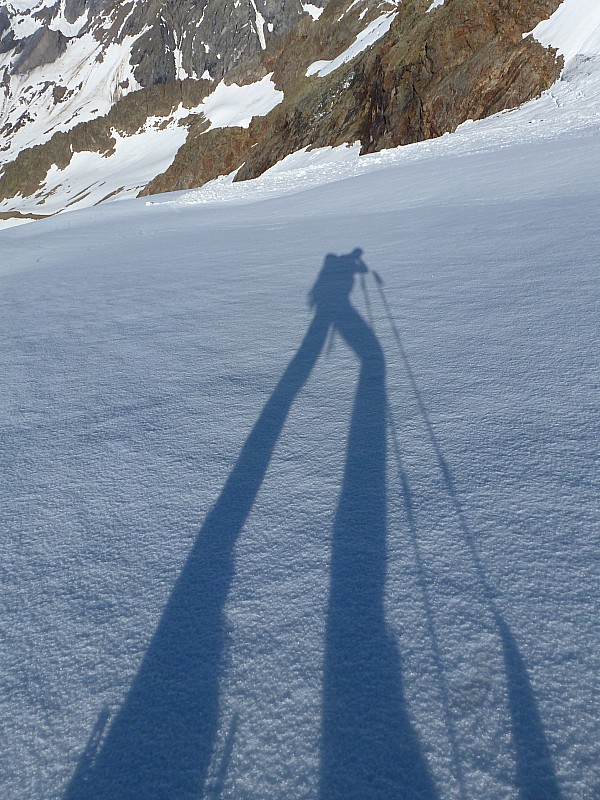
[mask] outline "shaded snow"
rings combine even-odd
[[[255,797],[349,800],[348,780],[361,800],[421,795],[426,800],[553,800],[595,797],[600,786],[598,591],[598,347],[600,219],[600,97],[597,51],[590,26],[556,85],[537,100],[428,142],[358,158],[359,145],[296,152],[255,181],[233,184],[231,175],[190,192],[103,205],[1,233],[0,308],[5,334],[0,344],[0,511],[4,607],[0,625],[0,702],[5,754],[0,794],[14,800]],[[277,414],[260,416],[313,319],[305,300],[327,253],[347,253],[358,245],[385,283],[356,281],[351,301],[375,331],[386,362],[385,412],[356,393],[360,352],[378,353],[362,328],[351,350],[338,334],[325,343],[305,383],[284,382],[287,418],[271,442]],[[45,190],[67,185],[76,203],[92,202],[118,184],[143,182],[149,153],[167,160],[175,151],[179,109],[170,127],[120,139],[111,159],[78,153],[63,175],[53,167]],[[243,94],[218,88],[211,101],[212,125],[242,118]],[[554,17],[551,42],[573,49]],[[77,195],[97,171],[88,199]],[[274,98],[266,80],[257,96]],[[377,438],[385,424],[387,451]]]
[[[368,174],[261,202],[240,199],[236,207],[123,201],[2,232],[1,313],[6,334],[0,344],[4,380],[0,388],[0,482],[4,611],[0,623],[0,697],[6,764],[0,775],[0,794],[15,800],[88,798],[297,797],[347,800],[349,776],[359,798],[421,796],[428,800],[593,797],[600,784],[597,677],[599,673],[597,537],[598,350],[597,345],[600,156],[598,132],[588,129],[469,151],[466,134],[441,139],[437,149]],[[379,405],[354,404],[361,346],[372,347],[360,328],[354,352],[338,336],[324,347],[301,391],[283,383],[290,410],[276,439],[247,437],[258,420],[270,432],[280,413],[259,417],[312,321],[305,300],[327,253],[347,253],[357,245],[384,280],[382,295],[370,274],[365,297],[357,280],[351,301],[376,333],[386,361],[386,416]],[[338,748],[348,734],[362,747],[358,765],[384,764],[411,777],[375,793],[379,770],[363,776]],[[367,513],[348,514],[348,487],[362,495]],[[387,451],[365,436],[386,422]],[[342,730],[330,708],[340,685],[343,691]],[[229,478],[239,493],[218,505]]]

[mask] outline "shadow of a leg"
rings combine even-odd
[[[500,614],[495,609],[495,620],[501,637],[507,680],[508,700],[511,717],[513,741],[515,749],[516,765],[516,782],[520,800],[561,800],[562,795],[559,788],[543,725],[529,678],[527,668],[510,628]]]
[[[202,796],[217,732],[219,701],[219,687],[226,637],[223,612],[234,570],[233,549],[264,477],[276,443],[292,403],[307,379],[323,347],[329,325],[325,316],[316,314],[301,345],[260,414],[216,503],[206,519],[180,575],[129,692],[93,759],[82,759],[65,794],[65,800],[135,800],[197,800]]]
[[[437,460],[450,501],[453,508],[461,535],[468,549],[486,601],[497,628],[502,647],[516,764],[516,783],[520,800],[560,800],[562,796],[557,779],[551,754],[525,661],[511,630],[498,609],[489,583],[457,489],[453,473],[441,447],[415,377],[383,288],[381,279],[377,276],[378,289],[410,384]]]
[[[438,797],[408,713],[402,690],[401,661],[397,647],[386,627],[384,611],[384,589],[386,570],[386,418],[385,369],[382,351],[373,332],[349,305],[335,320],[336,328],[360,359],[360,373],[349,435],[344,476],[333,532],[331,578],[325,645],[320,793],[321,800],[393,800],[417,797],[430,800]]]

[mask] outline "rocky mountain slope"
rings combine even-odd
[[[31,143],[41,143],[58,130],[67,130],[80,122],[107,112],[120,97],[134,90],[187,78],[219,79],[243,59],[267,47],[268,42],[294,24],[306,13],[298,0],[259,0],[260,11],[254,0],[235,0],[232,5],[220,0],[126,0],[40,0],[30,8],[18,9],[11,3],[0,7],[0,84],[4,95],[1,116],[2,151],[9,154]]]
[[[3,166],[0,178],[0,213],[43,215],[133,193],[148,194],[198,186],[218,176],[236,171],[236,181],[256,177],[286,156],[304,148],[360,142],[362,154],[439,136],[468,119],[478,119],[518,105],[547,89],[559,76],[563,60],[526,34],[555,11],[561,0],[402,0],[330,0],[325,9],[291,0],[276,5],[272,0],[237,0],[231,7],[218,0],[199,5],[188,0],[112,3],[101,0],[61,0],[53,5],[43,0],[31,12],[9,6],[0,9],[0,71],[4,96],[0,124]]]
[[[307,30],[294,30],[281,43],[275,54],[265,54],[263,61],[273,72],[276,85],[284,90],[285,99],[266,117],[253,120],[248,133],[240,131],[237,138],[191,136],[166,173],[150,183],[143,193],[189,188],[226,171],[226,163],[218,164],[221,159],[241,164],[236,180],[255,178],[285,156],[304,147],[325,146],[360,141],[363,153],[415,142],[451,131],[467,119],[478,119],[519,104],[539,94],[557,79],[562,61],[531,38],[521,36],[557,6],[556,0],[509,4],[492,0],[456,0],[432,14],[427,12],[428,3],[421,0],[406,1],[384,16],[392,21],[388,33],[361,54],[329,72],[324,64],[317,72],[310,65],[324,34],[345,12],[346,0],[332,0],[318,23]],[[382,11],[359,1],[353,4],[359,16],[367,9],[373,14]],[[231,148],[237,149],[236,157],[232,157]],[[214,165],[210,175],[207,162]]]

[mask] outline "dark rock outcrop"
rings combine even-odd
[[[4,8],[0,7],[0,40],[4,35],[10,28],[10,20],[9,16],[7,12]]]
[[[191,135],[178,153],[175,166],[152,181],[138,196],[145,196],[170,191],[174,180],[180,190],[198,187],[198,176],[202,175],[202,182],[231,173],[239,166],[240,153],[248,152],[253,143],[252,134],[247,128],[233,127],[225,129],[213,130],[198,136]]]
[[[266,49],[276,36],[294,27],[305,14],[300,0],[243,0],[233,3],[223,0],[209,0],[199,3],[189,0],[146,0],[138,3],[132,2],[114,6],[113,24],[107,31],[99,32],[104,41],[118,40],[126,35],[135,35],[143,32],[134,45],[131,61],[135,68],[134,75],[139,84],[145,87],[157,83],[167,83],[179,77],[176,60],[187,75],[200,77],[207,73],[214,79],[219,79],[244,60]],[[324,0],[316,0],[315,5],[321,5]]]
[[[15,47],[16,43],[15,34],[11,26],[10,18],[6,10],[0,7],[0,55],[8,52]]]
[[[61,56],[66,50],[68,39],[59,31],[55,31],[43,26],[30,36],[24,40],[20,54],[13,68],[14,74],[25,74],[40,66],[51,63]]]
[[[64,9],[65,17],[69,23],[73,24],[77,20],[88,10],[95,10],[92,4],[87,0],[66,0]]]

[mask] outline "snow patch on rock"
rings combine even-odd
[[[254,116],[264,116],[283,100],[283,92],[276,89],[271,73],[254,83],[241,86],[235,83],[228,85],[222,80],[210,95],[206,97],[197,110],[203,113],[211,121],[210,129],[241,126],[246,129]]]
[[[320,17],[324,9],[323,8],[310,3],[303,3],[302,6],[303,10],[311,16],[313,20],[318,20]]]
[[[312,63],[308,68],[306,72],[307,77],[315,74],[319,77],[324,77],[332,72],[343,64],[348,62],[365,50],[385,35],[388,31],[397,12],[388,12],[373,20],[356,38],[353,44],[333,60],[327,61],[320,60]]]

